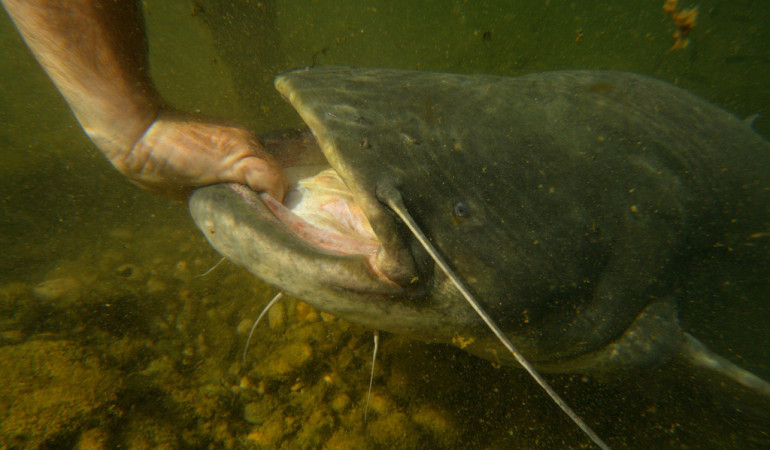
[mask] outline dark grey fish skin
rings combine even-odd
[[[193,217],[216,249],[269,283],[320,308],[364,325],[431,341],[452,342],[482,357],[510,364],[510,358],[377,195],[387,187],[395,187],[421,228],[507,335],[538,369],[548,371],[609,371],[657,364],[683,352],[693,359],[691,337],[679,328],[676,306],[686,284],[687,267],[750,243],[755,255],[770,254],[768,239],[753,238],[770,229],[770,144],[741,119],[673,85],[636,74],[607,71],[565,71],[506,77],[331,67],[296,71],[278,77],[276,86],[309,125],[330,165],[338,171],[369,219],[382,245],[375,261],[389,281],[374,276],[362,255],[330,255],[306,245],[265,211],[256,214],[231,188],[216,186],[198,190],[189,201]]]

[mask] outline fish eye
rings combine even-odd
[[[468,216],[470,212],[469,213],[469,209],[464,203],[460,202],[454,206],[454,213],[455,217],[460,218],[464,218]]]

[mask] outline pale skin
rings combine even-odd
[[[147,46],[142,14],[138,3],[131,0],[0,0],[28,46],[70,106],[80,124],[94,143],[117,169],[134,183],[150,191],[183,200],[194,187],[224,182],[241,183],[256,191],[265,191],[278,200],[282,200],[287,188],[287,180],[278,163],[269,155],[251,132],[237,124],[178,111],[166,105],[152,83],[149,73]]]

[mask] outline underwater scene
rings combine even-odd
[[[5,9],[0,16],[0,330],[0,448],[288,448],[597,448],[519,364],[488,355],[482,358],[463,350],[469,343],[456,330],[452,339],[439,339],[433,331],[449,326],[438,319],[406,334],[382,332],[357,323],[313,307],[310,300],[287,295],[268,310],[258,326],[251,328],[269,301],[285,287],[271,286],[219,254],[208,241],[210,230],[195,225],[187,201],[152,194],[134,185],[113,167],[85,133],[70,107],[30,52]],[[759,151],[732,159],[733,165],[761,175],[743,185],[714,184],[709,190],[746,215],[731,219],[742,232],[709,241],[710,223],[681,222],[694,236],[679,245],[699,263],[685,265],[679,252],[664,257],[666,281],[658,291],[644,291],[676,308],[671,324],[694,350],[687,356],[665,354],[653,344],[665,338],[651,333],[648,364],[541,366],[543,378],[598,436],[611,448],[770,448],[770,252],[770,146],[762,136],[770,136],[770,3],[757,0],[491,1],[308,1],[147,0],[141,3],[149,49],[151,77],[164,101],[181,111],[234,121],[261,135],[304,126],[298,112],[274,87],[274,78],[293,69],[341,66],[515,77],[557,70],[616,70],[641,74],[673,84],[735,115],[725,120],[741,132],[731,144],[750,141]],[[686,140],[702,126],[693,117],[655,125]],[[669,250],[627,237],[635,254],[656,258]],[[659,163],[691,164],[693,184],[701,183],[700,160]],[[633,294],[637,284],[613,285],[615,297]],[[641,256],[622,270],[642,272],[646,262]],[[481,279],[466,279],[478,296],[500,289],[478,290]],[[534,328],[532,340],[546,340],[553,335]],[[459,222],[468,214],[461,202],[453,210]],[[595,83],[591,90],[603,95],[612,87]],[[556,341],[544,343],[555,355],[563,353]],[[612,264],[585,256],[585,266]],[[464,269],[466,263],[447,256],[450,264]],[[542,321],[558,328],[558,315]],[[621,333],[601,344],[611,347]],[[570,272],[575,284],[588,283]],[[420,296],[407,300],[420,307]]]

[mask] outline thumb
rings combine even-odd
[[[271,157],[261,158],[254,156],[246,156],[239,161],[233,169],[236,173],[236,179],[256,192],[266,192],[277,200],[282,201],[288,189],[288,179],[277,163]]]

